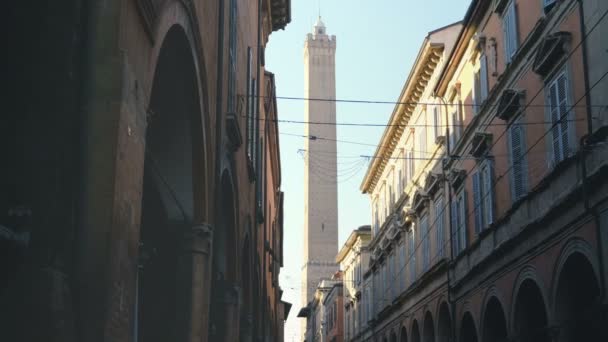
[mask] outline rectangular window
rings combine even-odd
[[[483,52],[479,60],[480,66],[479,72],[480,82],[480,106],[487,99],[489,91],[488,87],[489,87],[488,71],[487,62],[487,56]]]
[[[476,115],[479,113],[481,104],[482,103],[481,96],[481,76],[479,71],[475,71],[473,75],[474,78],[473,83],[474,84],[473,91],[473,100],[472,98],[473,106],[473,114]]]
[[[434,207],[436,230],[436,242],[437,248],[436,246],[438,258],[442,258],[445,257],[444,252],[445,237],[444,222],[444,213],[443,200],[440,196],[434,203]]]
[[[518,48],[517,25],[517,17],[515,0],[511,0],[511,1],[507,6],[504,11],[503,22],[504,46],[505,56],[505,63],[510,63]]]
[[[398,280],[397,279],[399,285],[398,287],[400,293],[403,292],[404,288],[404,276],[402,273],[405,267],[405,242],[402,242],[398,247],[399,251],[398,276],[397,274]]]
[[[525,155],[525,133],[519,119],[513,123],[509,129],[508,137],[509,143],[510,166],[512,170],[511,173],[511,193],[512,201],[515,202],[527,194],[527,165]]]
[[[412,151],[408,152],[408,164],[409,179],[412,180],[414,179],[415,169],[414,157],[414,153],[415,152]]]
[[[420,237],[422,240],[422,266],[423,272],[429,269],[430,263],[430,243],[429,228],[428,215],[423,215],[420,220]]]
[[[440,109],[439,105],[435,105],[433,108],[433,117],[434,137],[435,141],[441,134],[441,126]]]
[[[410,229],[409,234],[409,247],[408,245],[410,259],[408,265],[410,273],[410,282],[409,280],[410,285],[413,284],[416,278],[416,267],[415,248],[416,250],[415,243],[415,234],[413,229]]]
[[[419,163],[423,163],[427,155],[427,137],[426,132],[427,130],[425,126],[421,127],[418,134],[419,134],[418,147],[417,146],[418,151],[418,155]]]
[[[475,213],[475,232],[478,234],[493,222],[493,199],[494,195],[493,176],[493,164],[492,160],[487,160],[481,164],[478,171],[473,174],[474,211]]]
[[[466,249],[467,241],[467,231],[466,223],[467,219],[466,202],[466,191],[462,190],[455,198],[451,206],[451,216],[452,226],[454,230],[453,235],[453,249],[454,258],[459,254]]]
[[[549,105],[551,128],[551,138],[553,153],[552,160],[554,166],[568,157],[571,152],[570,146],[571,142],[570,134],[570,108],[568,98],[568,79],[565,71],[561,71],[558,75],[548,86],[548,97],[547,101]]]

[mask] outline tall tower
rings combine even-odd
[[[335,259],[338,249],[338,217],[336,140],[336,126],[331,124],[323,125],[306,124],[304,133],[311,138],[306,140],[305,146],[306,152],[305,156],[304,189],[305,203],[304,226],[304,264],[302,268],[302,305],[305,306],[311,300],[320,279],[331,277],[338,269]],[[319,16],[313,32],[307,34],[304,49],[305,91],[306,98],[336,100],[335,72],[335,62],[336,40],[335,36],[328,36],[324,24]],[[311,122],[336,122],[336,101],[323,101],[307,100],[305,104],[305,120]]]

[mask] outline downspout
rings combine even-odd
[[[584,5],[582,0],[577,0],[579,7],[579,20],[582,43],[582,52],[585,95],[585,101],[587,116],[587,134],[581,138],[580,142],[581,150],[581,154],[580,158],[582,175],[582,189],[585,209],[587,213],[593,217],[596,231],[598,256],[600,289],[600,303],[604,302],[606,295],[606,282],[604,268],[604,262],[603,258],[604,254],[602,241],[601,222],[599,215],[596,209],[590,207],[588,191],[588,180],[586,160],[586,156],[591,145],[589,141],[593,134],[593,120],[592,109],[590,101],[589,69],[587,45],[587,33],[585,23]]]

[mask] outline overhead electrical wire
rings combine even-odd
[[[532,144],[520,158],[524,158],[551,130],[558,124],[562,123],[565,116],[569,114],[575,107],[580,102],[587,97],[592,90],[608,75],[608,70],[571,106],[551,126]],[[442,215],[438,215],[428,228],[425,235],[420,238],[413,251],[410,251],[409,256],[404,264],[396,275],[392,277],[393,282],[405,269],[406,265],[408,265],[412,257],[415,257],[416,253],[426,238],[436,226],[438,219],[444,219],[444,213],[449,204],[449,200],[447,204],[444,205],[441,211]],[[508,173],[512,169],[514,164],[512,164],[504,173],[494,179],[492,183],[493,191],[487,191],[479,201],[478,205],[474,206],[472,210],[467,213],[466,218],[468,219],[478,208],[484,201],[487,195],[494,192],[496,186]],[[580,47],[582,43],[608,14],[607,9],[594,25],[568,55],[566,61],[570,59],[576,49]],[[452,246],[452,239],[457,238],[461,228],[460,226],[456,231],[452,233],[439,251],[446,251],[446,246]],[[477,163],[465,174],[464,179],[467,179],[473,171],[477,168]],[[434,257],[429,260],[429,264],[433,264],[437,257],[441,257],[440,253],[436,253]],[[544,88],[543,86],[529,102],[533,101]],[[486,150],[490,151],[497,141]],[[505,134],[509,127],[507,127],[499,139]],[[465,224],[464,229],[468,226]],[[524,110],[528,107],[526,106]]]

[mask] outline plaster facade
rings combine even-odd
[[[436,160],[424,161],[423,177],[417,176],[419,169],[400,186],[398,180],[391,180],[391,160],[399,151],[401,135],[387,128],[378,149],[379,161],[371,165],[361,189],[372,196],[375,228],[372,243],[372,267],[365,273],[376,306],[369,320],[370,327],[365,336],[372,341],[569,341],[606,339],[606,240],[601,228],[605,223],[607,200],[605,128],[597,107],[585,103],[604,98],[596,92],[606,85],[604,63],[599,61],[606,53],[590,45],[598,31],[589,31],[594,24],[582,21],[595,15],[580,10],[596,2],[499,0],[495,1],[472,1],[450,53],[435,80],[432,73],[419,90],[422,95],[426,90],[434,96],[446,128],[442,148],[422,150]],[[397,269],[405,273],[406,287],[395,294],[389,282],[395,279],[393,256],[402,236],[413,236],[413,245],[406,246],[406,260]],[[402,122],[414,137],[419,128],[415,109],[404,111],[397,107],[390,123]],[[390,202],[389,184],[400,193]],[[434,218],[443,209],[441,224]],[[445,243],[432,243],[446,235]],[[399,102],[415,102],[406,97]]]

